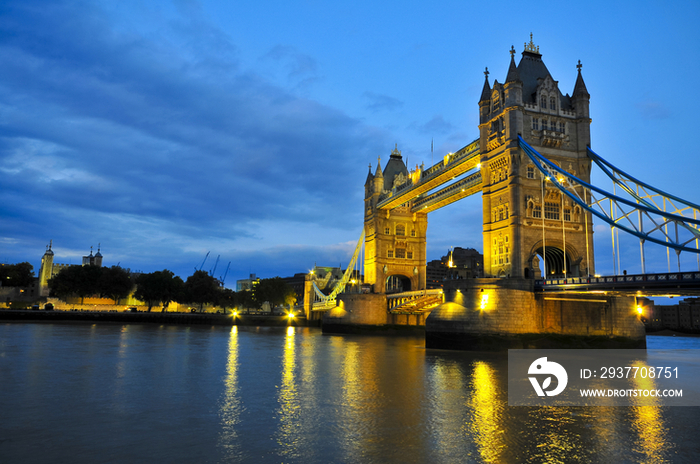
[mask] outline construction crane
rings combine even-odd
[[[216,259],[215,263],[212,269],[210,270],[209,275],[213,277],[214,274],[220,258],[220,255],[218,255]]]
[[[202,263],[198,269],[195,266],[195,271],[200,270],[200,272],[207,259],[210,253],[210,251],[208,251]]]
[[[223,276],[219,279],[221,287],[223,287],[227,275],[230,268],[230,266],[231,262],[229,262],[227,266],[227,268]]]

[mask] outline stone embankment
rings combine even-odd
[[[0,310],[0,321],[26,321],[49,322],[80,322],[147,323],[191,325],[213,325],[230,326],[234,325],[247,326],[304,326],[311,325],[304,316],[289,317],[285,315],[242,315],[203,313],[143,312],[112,312],[90,311],[58,311],[36,310]]]

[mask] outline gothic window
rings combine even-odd
[[[548,130],[548,121],[545,119],[544,118],[542,125],[542,129],[544,130]]]
[[[392,258],[394,257],[394,253],[393,250],[388,250],[387,252],[387,256],[388,258]]]
[[[560,122],[560,132],[565,133],[565,127],[566,127],[564,122]]]
[[[385,229],[385,235],[390,235],[390,229],[391,228],[387,227]]]
[[[534,205],[533,210],[532,217],[535,218],[541,218],[541,206],[539,205]]]
[[[396,235],[399,236],[405,236],[405,225],[400,224],[396,226]]]
[[[535,177],[535,167],[530,165],[528,166],[527,167],[527,178],[530,179],[534,179]]]
[[[406,256],[406,250],[402,248],[397,248],[395,251],[395,257],[398,258],[404,259]]]
[[[551,97],[550,100],[550,109],[556,109],[556,101],[555,97]]]
[[[416,232],[415,229],[412,229],[411,232],[411,237],[415,237],[416,236]]]
[[[413,252],[411,251],[407,251],[406,254],[406,258],[409,259],[413,259]]]
[[[533,118],[532,121],[532,129],[535,130],[539,130],[539,119],[537,118]]]
[[[541,96],[540,101],[540,106],[545,109],[547,108],[547,100],[546,96]]]
[[[571,211],[569,208],[565,208],[564,211],[564,220],[567,221],[571,221]]]
[[[556,203],[545,202],[545,219],[555,220],[559,220],[560,218],[559,205]]]

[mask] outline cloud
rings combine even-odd
[[[420,124],[415,122],[410,124],[409,128],[420,132],[426,134],[445,134],[456,129],[453,125],[445,120],[442,116],[438,115],[424,123]]]
[[[205,22],[187,2],[180,8],[196,13],[160,24],[163,34],[143,35],[111,22],[108,15],[92,3],[14,5],[1,14],[0,59],[5,65],[0,77],[0,174],[4,178],[0,187],[0,243],[8,243],[21,235],[21,245],[42,252],[49,239],[74,250],[102,242],[105,253],[144,266],[150,261],[159,270],[181,253],[194,259],[191,243],[222,252],[236,250],[236,240],[249,240],[259,234],[259,223],[302,224],[309,230],[351,230],[361,223],[362,186],[366,162],[385,145],[384,134],[333,108],[297,96],[254,73],[241,70],[236,58],[236,47],[224,33]],[[290,78],[310,78],[316,71],[315,60],[288,47],[275,47],[268,56],[287,63]],[[300,231],[286,240],[303,245],[312,234]],[[275,232],[284,236],[284,226]]]
[[[654,120],[665,119],[669,118],[671,115],[669,108],[662,103],[657,101],[646,101],[636,103],[637,108],[642,117],[646,119]]]
[[[362,94],[363,98],[367,99],[369,102],[366,108],[371,111],[375,112],[382,111],[393,111],[402,107],[404,103],[398,99],[388,96],[367,91]]]

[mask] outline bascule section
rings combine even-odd
[[[519,146],[519,136],[566,172],[586,181],[590,181],[591,161],[587,155],[590,139],[589,95],[582,76],[580,61],[573,94],[563,94],[544,63],[538,46],[534,45],[531,37],[530,43],[526,43],[519,64],[515,64],[515,50],[511,48],[511,58],[505,82],[489,84],[488,70],[479,103],[480,123],[479,141],[482,184],[484,263],[485,275],[493,277],[516,277],[533,278],[579,276],[594,274],[591,215],[562,194],[554,183],[560,180],[542,174]]]

